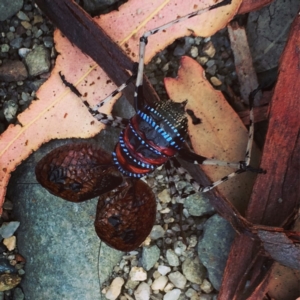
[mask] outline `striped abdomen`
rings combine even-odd
[[[182,144],[185,140],[187,129],[187,120],[184,109],[186,102],[178,103],[169,100],[159,102],[152,107],[146,106],[133,117],[131,119],[127,127],[121,133],[113,154],[114,158],[114,162],[122,173],[127,176],[139,178],[150,172],[154,171],[157,167],[165,163],[169,158],[174,156],[181,148]]]

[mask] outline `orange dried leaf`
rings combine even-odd
[[[0,208],[2,205],[10,175],[18,164],[44,143],[55,138],[69,138],[73,137],[82,138],[92,137],[100,131],[104,126],[93,119],[80,99],[64,86],[58,74],[60,70],[66,77],[67,81],[71,82],[91,104],[97,103],[115,89],[114,84],[108,84],[109,79],[95,62],[69,43],[67,39],[62,36],[58,30],[54,36],[57,50],[60,54],[50,77],[37,93],[38,100],[33,102],[29,108],[17,117],[20,125],[11,125],[2,135],[0,141]],[[147,3],[136,0],[131,0],[116,11],[95,20],[136,62],[138,58],[138,39],[143,32],[163,24],[187,13],[215,4],[213,1],[205,0],[200,5],[198,0],[183,1],[180,3],[158,0]],[[239,7],[241,0],[233,0],[232,4],[209,12],[204,15],[191,19],[187,22],[181,23],[164,32],[151,36],[146,51],[146,63],[158,52],[177,38],[186,35],[195,34],[205,36],[211,35],[223,27],[232,19]],[[101,112],[110,113],[114,100],[110,103],[101,108]]]
[[[203,122],[197,125],[193,125],[189,117],[189,134],[195,152],[203,156],[231,162],[236,162],[244,160],[245,151],[248,138],[248,132],[239,117],[230,106],[224,97],[221,92],[215,90],[209,82],[204,77],[204,70],[197,62],[188,57],[183,57],[181,61],[181,66],[178,73],[178,79],[166,78],[165,83],[166,89],[170,98],[177,102],[188,100],[187,109],[191,109]],[[246,173],[236,177],[235,179],[219,186],[221,193],[233,202],[238,209],[244,209],[251,192],[254,178],[254,174]],[[233,171],[232,169],[212,166],[202,166],[205,172],[213,182],[219,179]],[[260,154],[260,152],[254,144],[251,164],[256,165]]]

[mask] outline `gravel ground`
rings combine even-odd
[[[234,233],[230,225],[214,213],[214,209],[203,195],[195,195],[187,198],[183,204],[173,202],[168,193],[164,169],[155,172],[145,179],[157,196],[157,220],[149,238],[145,241],[144,246],[124,255],[119,264],[115,266],[109,280],[102,284],[101,293],[105,294],[107,299],[115,299],[122,290],[119,299],[182,299],[205,300],[216,299],[229,249]],[[40,13],[30,1],[14,1],[15,7],[4,11],[0,9],[0,30],[1,34],[0,59],[0,132],[4,131],[8,125],[16,123],[16,116],[27,108],[35,97],[35,93],[39,87],[49,76],[55,61],[56,54],[53,43],[53,26]],[[146,68],[145,72],[163,100],[166,96],[162,82],[163,77],[176,77],[180,56],[189,55],[199,62],[206,70],[206,75],[215,88],[227,93],[228,85],[238,96],[239,87],[229,40],[225,29],[210,38],[192,37],[182,38],[157,55]],[[15,261],[23,267],[16,272],[23,276],[24,259],[17,260],[11,256],[19,253],[15,247],[12,252],[7,252],[7,246],[2,245],[3,261],[2,266],[8,266],[7,261]],[[21,288],[0,293],[0,299],[24,299]],[[13,199],[6,204],[6,210],[11,210]],[[16,229],[16,224],[11,222],[13,229],[10,234],[11,237]],[[178,185],[182,187],[187,184],[178,180]],[[11,220],[2,216],[2,223]],[[215,264],[211,264],[214,257]]]

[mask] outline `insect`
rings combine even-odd
[[[136,75],[131,76],[127,81],[101,102],[92,108],[87,101],[82,100],[89,111],[97,120],[107,125],[121,128],[122,130],[112,155],[100,148],[87,144],[67,145],[55,149],[43,158],[36,166],[36,178],[51,193],[72,202],[80,202],[99,196],[96,218],[94,225],[99,238],[117,250],[129,251],[138,247],[149,234],[155,221],[156,209],[155,196],[149,186],[139,179],[153,171],[159,166],[165,165],[167,177],[172,197],[185,197],[193,192],[178,191],[173,180],[174,175],[178,173],[191,183],[195,192],[207,192],[223,182],[246,171],[264,172],[260,169],[253,169],[250,165],[250,160],[253,137],[253,121],[252,100],[250,106],[250,121],[249,138],[244,162],[231,163],[207,158],[192,152],[186,144],[187,134],[187,117],[185,113],[185,108],[187,101],[176,103],[171,100],[161,101],[151,105],[144,102],[143,89],[144,56],[148,37],[177,23],[193,17],[207,11],[231,3],[227,0],[210,7],[192,13],[144,33],[140,40],[139,61]],[[136,114],[130,120],[101,113],[97,110],[126,87],[131,81],[136,79],[136,85],[134,99]],[[179,163],[178,157],[195,164],[228,166],[238,170],[205,187],[200,186]],[[61,74],[62,81],[69,85]]]

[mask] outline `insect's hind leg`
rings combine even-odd
[[[249,113],[250,123],[249,128],[248,139],[245,156],[245,159],[246,160],[234,163],[216,160],[207,158],[196,154],[190,151],[187,147],[180,150],[178,155],[185,160],[196,164],[209,165],[215,165],[236,168],[237,170],[220,179],[205,187],[201,187],[189,174],[185,169],[181,167],[180,163],[176,160],[174,160],[174,166],[179,174],[183,175],[192,185],[196,191],[203,192],[207,192],[211,190],[220,184],[238,175],[247,171],[258,173],[266,173],[266,171],[260,168],[254,168],[250,166],[251,153],[253,142],[254,125],[253,112],[253,104],[254,98],[256,94],[261,88],[260,86],[249,94],[249,103],[250,107]],[[188,194],[183,193],[182,197],[186,197]]]
[[[181,191],[180,192],[180,196],[181,198],[185,198],[197,192],[201,192],[204,193],[209,191],[213,189],[220,184],[242,173],[246,171],[240,170],[240,169],[234,172],[233,172],[217,181],[216,181],[211,184],[207,186],[202,186],[196,182],[196,181],[189,173],[185,168],[183,168],[177,159],[173,158],[172,163],[173,167],[179,175],[183,177],[186,181],[190,183],[194,190],[186,192],[186,188]]]

